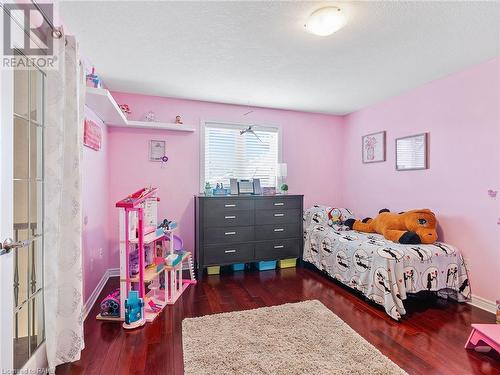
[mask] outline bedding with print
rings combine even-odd
[[[377,304],[384,306],[386,313],[398,321],[406,312],[403,302],[409,294],[424,291],[435,291],[440,297],[449,298],[462,302],[470,300],[471,292],[466,268],[460,252],[453,246],[440,242],[430,244],[408,245],[396,243],[385,239],[381,234],[357,232],[344,225],[344,221],[354,217],[349,209],[323,206],[314,206],[304,212],[304,261],[309,262],[344,284],[358,291]]]

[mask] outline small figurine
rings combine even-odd
[[[129,107],[127,104],[120,104],[119,106],[121,110],[124,114],[130,114],[131,112],[130,108]]]
[[[146,121],[150,122],[154,122],[156,121],[156,117],[154,112],[152,111],[150,111],[146,114],[145,119],[146,117]]]
[[[210,183],[211,182],[206,182],[205,187],[205,196],[211,196],[213,195],[213,191],[211,186]]]
[[[182,120],[180,115],[177,115],[175,119],[175,123],[178,124],[183,124]]]
[[[177,227],[177,223],[174,221],[169,221],[168,219],[164,219],[163,222],[156,228],[162,228],[165,230],[169,230],[173,229]]]

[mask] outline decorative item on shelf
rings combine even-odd
[[[217,183],[216,187],[217,188],[213,189],[213,195],[227,195],[229,192],[229,190],[225,188],[224,189],[223,183]]]
[[[205,184],[205,188],[204,192],[205,196],[213,196],[213,192],[212,188],[210,184],[210,182],[206,182]]]
[[[287,195],[285,194],[288,194],[288,186],[287,184],[283,184],[280,186],[281,194]]]
[[[126,115],[130,114],[131,112],[131,111],[128,105],[126,104],[119,104],[119,107],[122,112]]]
[[[271,196],[276,195],[276,188],[274,187],[263,187],[262,190],[262,194],[266,196]]]
[[[89,87],[98,88],[102,88],[102,81],[99,77],[99,76],[95,74],[95,67],[92,67],[92,69],[91,73],[87,74],[86,77],[86,86]]]
[[[175,119],[175,124],[183,124],[183,122],[180,115],[177,115]]]
[[[102,141],[102,137],[101,128],[94,122],[85,118],[84,125],[84,145],[94,150],[99,151],[101,148]]]
[[[276,180],[276,187],[279,188],[279,193],[282,194],[287,194],[280,188],[284,185],[286,185],[285,183],[285,179],[287,176],[287,164],[285,163],[278,163],[277,167]]]
[[[386,160],[386,134],[385,130],[380,132],[374,133],[362,136],[362,163],[369,163],[382,162]]]
[[[488,195],[492,198],[496,198],[498,191],[490,189],[488,191]]]
[[[145,118],[147,122],[156,122],[156,116],[154,112],[153,111],[149,111],[146,115]]]

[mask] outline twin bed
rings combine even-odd
[[[431,245],[402,245],[387,240],[381,235],[350,230],[334,219],[340,217],[345,220],[354,216],[348,209],[334,209],[338,217],[332,219],[331,214],[332,208],[323,206],[315,206],[304,212],[304,248],[303,259],[342,283],[360,292],[369,299],[385,308],[386,313],[397,321],[407,313],[403,303],[408,294],[424,291],[435,291],[440,297],[449,298],[462,302],[470,300],[470,287],[466,268],[462,256],[456,248],[445,243],[437,242]]]

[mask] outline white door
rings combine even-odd
[[[0,237],[0,367],[3,371],[13,369],[21,369],[44,341],[43,282],[43,144],[44,120],[44,73],[39,69],[25,70],[11,70],[0,67]],[[3,30],[3,13],[0,18],[0,30]],[[3,40],[0,47],[3,54]]]

